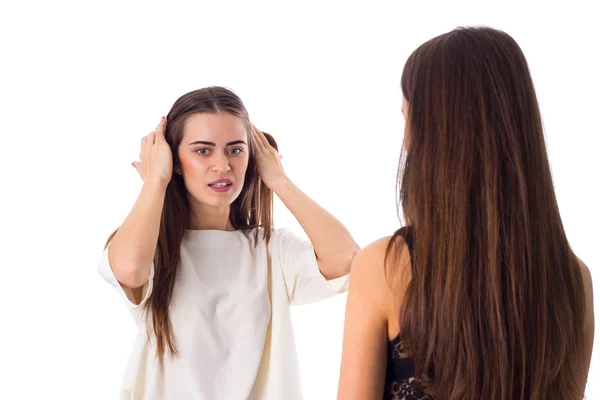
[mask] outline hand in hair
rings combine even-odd
[[[280,160],[281,158],[276,148],[271,145],[264,133],[259,130],[253,125],[251,125],[253,148],[254,156],[258,171],[261,179],[269,189],[274,190],[275,185],[279,182],[284,181],[287,177],[284,171]]]
[[[140,161],[136,161],[132,162],[132,166],[136,169],[142,180],[158,183],[166,187],[171,179],[173,166],[171,149],[165,138],[165,132],[166,118],[163,117],[155,130],[142,138],[140,149]]]

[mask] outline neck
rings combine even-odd
[[[190,204],[190,215],[188,223],[188,229],[197,230],[213,230],[232,231],[236,230],[231,223],[230,218],[230,206],[216,207],[209,206],[192,201]]]

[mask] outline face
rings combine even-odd
[[[242,190],[249,159],[249,152],[247,132],[242,119],[227,113],[200,113],[188,117],[184,127],[184,135],[178,149],[180,164],[176,166],[175,172],[182,175],[189,195],[201,205],[216,207],[223,207],[228,206],[238,197]]]

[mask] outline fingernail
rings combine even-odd
[[[162,116],[161,118],[161,122],[163,122],[165,120],[165,116]]]

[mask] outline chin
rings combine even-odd
[[[198,203],[208,206],[213,207],[221,207],[228,206],[236,199],[231,196],[224,196],[220,198],[212,198],[208,196],[202,196],[204,197],[197,198]]]
[[[196,201],[201,204],[212,207],[222,207],[231,205],[238,197],[240,195],[234,191],[227,192],[223,193],[214,193],[210,188],[208,191],[204,191],[198,195],[193,195]]]

